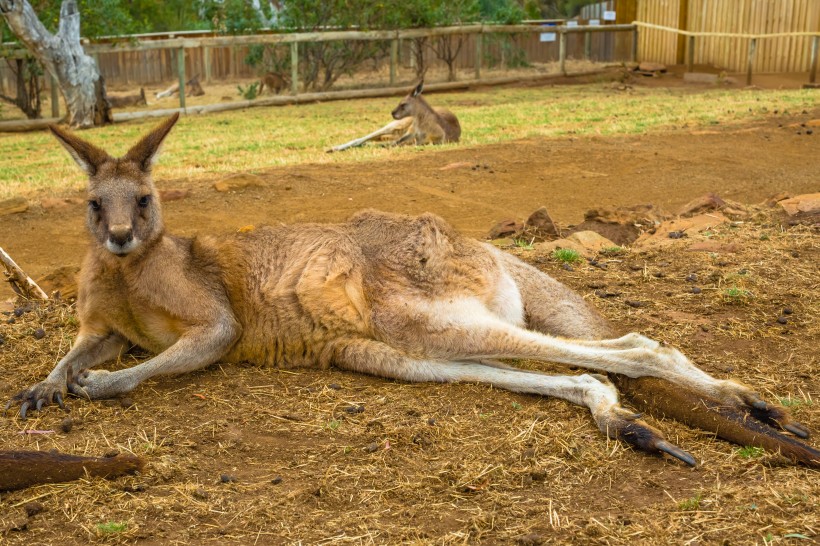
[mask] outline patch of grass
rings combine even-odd
[[[618,246],[615,246],[606,248],[600,250],[600,254],[607,256],[616,256],[621,255],[626,253],[626,249],[622,247]]]
[[[552,251],[552,258],[558,261],[571,264],[581,261],[581,257],[579,253],[573,249],[559,248]]]
[[[103,523],[98,523],[96,526],[96,530],[98,534],[103,535],[109,535],[121,533],[127,530],[128,526],[127,522],[118,522],[111,521]]]
[[[813,401],[811,399],[807,399],[793,398],[789,395],[788,397],[780,398],[780,402],[782,406],[789,407],[798,407],[802,405],[810,406],[813,405]]]
[[[338,420],[334,419],[330,421],[329,421],[326,426],[329,430],[334,431],[338,430],[340,428],[341,422]]]
[[[492,144],[533,137],[586,136],[648,133],[684,127],[695,128],[717,118],[724,125],[738,124],[760,117],[748,108],[766,106],[770,111],[785,106],[798,111],[816,106],[814,90],[737,91],[717,89],[695,94],[685,90],[634,89],[631,94],[613,95],[606,83],[574,86],[492,89],[462,93],[438,93],[431,100],[435,105],[449,108],[457,113],[465,130],[460,144],[447,144],[443,148]],[[390,121],[389,113],[399,100],[392,97],[373,99],[251,109],[184,117],[164,146],[163,153],[154,173],[157,180],[211,178],[229,173],[300,163],[344,163],[393,158],[407,158],[418,152],[414,147],[392,148],[368,146],[328,155],[325,150],[374,130]],[[62,193],[85,186],[85,177],[47,131],[2,135],[4,160],[0,164],[0,199],[43,192]],[[154,119],[122,123],[82,132],[82,137],[103,147],[113,155],[121,155],[158,121]]]
[[[765,451],[763,448],[752,446],[745,446],[738,449],[737,452],[740,457],[745,459],[749,459],[758,458],[764,455]]]
[[[523,405],[517,402],[512,402],[512,407],[515,411],[519,411],[523,409]]]
[[[724,290],[722,294],[725,301],[729,303],[737,303],[735,304],[743,303],[747,301],[753,296],[749,291],[734,286]]]
[[[534,240],[530,240],[524,239],[518,238],[520,239],[513,239],[513,243],[515,247],[520,248],[526,250],[533,250],[533,244]]]
[[[702,493],[698,493],[693,497],[679,502],[678,506],[679,510],[684,511],[695,511],[699,509],[702,498]]]

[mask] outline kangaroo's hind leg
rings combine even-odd
[[[641,449],[652,452],[664,451],[691,465],[695,464],[694,457],[664,440],[660,432],[641,421],[633,414],[620,406],[616,389],[604,375],[586,374],[574,376],[551,375],[518,369],[500,364],[490,365],[471,360],[444,360],[413,357],[382,342],[366,339],[338,341],[332,350],[332,361],[338,368],[395,379],[417,382],[468,382],[483,383],[514,392],[536,394],[561,398],[588,408],[601,431],[613,438],[620,438]]]
[[[715,379],[696,367],[682,353],[664,348],[656,341],[635,333],[615,338],[614,329],[580,296],[542,272],[508,254],[502,254],[502,263],[517,285],[523,302],[528,328],[547,334],[566,336],[577,342],[597,346],[619,347],[624,349],[641,347],[673,355],[688,378],[678,384],[696,393],[714,398],[763,422],[786,430],[802,438],[809,437],[809,431],[802,425],[792,420],[788,411],[780,405],[766,403],[753,389],[736,381]],[[638,382],[620,376],[612,376],[616,384],[628,382],[631,388],[671,393],[675,389],[659,379],[650,378]],[[708,421],[698,419],[698,427]]]

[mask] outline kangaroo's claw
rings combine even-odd
[[[801,424],[792,420],[791,416],[787,410],[781,406],[777,405],[766,405],[764,401],[764,407],[753,406],[750,412],[751,416],[760,421],[771,426],[785,430],[801,438],[808,438],[810,434],[809,430]]]
[[[661,440],[655,443],[655,448],[660,451],[664,452],[678,459],[692,467],[696,466],[697,462],[693,456],[687,452],[672,444],[665,440]]]
[[[26,420],[26,413],[30,405],[29,401],[24,401],[21,406],[20,411],[19,409],[19,414],[22,420]]]
[[[798,423],[795,422],[783,425],[784,429],[801,438],[805,439],[809,438],[810,434],[808,430],[802,425]]]

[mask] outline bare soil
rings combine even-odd
[[[585,410],[561,401],[495,391],[484,386],[407,384],[334,371],[277,371],[253,366],[214,366],[193,374],[147,382],[123,401],[71,401],[72,431],[62,432],[64,413],[52,407],[24,422],[9,415],[0,420],[3,449],[52,449],[97,456],[113,449],[133,451],[149,460],[144,474],[112,481],[94,479],[3,494],[0,500],[0,537],[8,544],[85,544],[91,542],[162,544],[223,542],[234,544],[395,544],[508,543],[681,544],[787,542],[820,535],[820,473],[786,464],[776,455],[746,451],[675,422],[652,421],[702,463],[696,468],[635,452],[600,435]],[[482,237],[499,219],[522,219],[543,204],[561,226],[579,223],[589,208],[650,203],[669,211],[708,191],[742,203],[757,203],[779,192],[804,193],[820,191],[820,134],[807,135],[799,123],[820,117],[815,110],[742,127],[626,137],[542,139],[454,150],[420,149],[412,160],[338,165],[299,165],[265,171],[262,186],[218,194],[207,180],[160,180],[160,188],[189,188],[190,197],[164,204],[168,230],[187,235],[276,222],[339,221],[364,206],[406,213],[437,212],[469,236]],[[711,373],[749,382],[771,399],[785,399],[802,423],[820,429],[818,264],[820,253],[816,229],[790,225],[775,211],[762,210],[745,221],[716,228],[708,237],[734,245],[731,252],[690,252],[687,239],[662,248],[602,257],[607,269],[581,263],[569,271],[539,250],[510,249],[589,297],[621,330],[636,330],[678,346]],[[0,400],[43,378],[67,349],[77,328],[72,306],[56,305],[3,316],[0,325]],[[85,244],[83,203],[47,210],[34,206],[23,214],[0,217],[4,248],[35,278],[80,262]],[[25,519],[23,505],[38,502],[45,511]],[[602,298],[594,294],[603,287],[614,295]],[[626,305],[626,300],[645,302],[643,308]],[[53,431],[45,434],[20,434],[26,430]],[[6,522],[26,522],[19,531]]]

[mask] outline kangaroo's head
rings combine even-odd
[[[420,96],[423,91],[423,80],[404,97],[396,108],[392,112],[392,117],[397,120],[412,116],[416,114],[418,104],[424,100]]]
[[[58,127],[51,125],[50,129],[76,162],[89,175],[87,225],[97,244],[118,256],[125,256],[161,237],[164,229],[158,195],[151,178],[150,171],[160,145],[180,116],[175,113],[146,135],[121,158],[113,158],[103,150]]]

